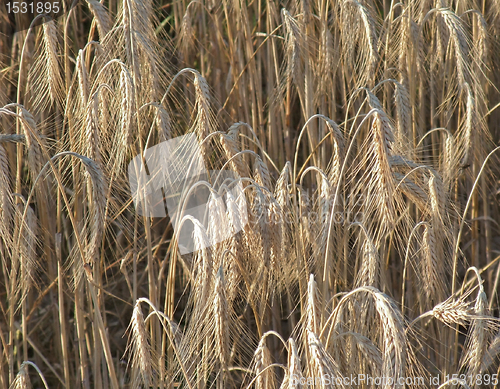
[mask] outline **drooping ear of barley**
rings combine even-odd
[[[289,338],[287,344],[288,342],[288,357],[287,370],[285,374],[285,377],[279,389],[298,389],[303,386],[300,383],[303,378],[300,357],[296,344],[293,338]]]
[[[211,115],[210,108],[210,94],[208,85],[206,80],[200,73],[196,72],[194,74],[194,83],[196,100],[195,102],[196,118],[194,122],[194,130],[201,145],[201,149],[205,160],[209,157],[210,153],[207,142],[201,143],[212,131]]]
[[[255,177],[258,184],[270,190],[272,188],[271,183],[270,177],[269,170],[266,163],[264,162],[260,156],[256,156],[255,161]]]
[[[434,225],[441,227],[445,227],[447,221],[444,216],[447,205],[445,192],[443,187],[443,183],[440,176],[431,172],[429,179],[429,192],[431,211],[431,215]]]
[[[325,253],[327,242],[327,238],[330,228],[331,205],[333,196],[331,184],[326,174],[318,168],[310,167],[303,172],[301,179],[301,186],[305,175],[310,171],[317,171],[320,178],[319,187],[316,196],[317,196],[316,205],[314,209],[315,212],[311,215],[312,222],[315,236],[316,234],[319,239],[313,239],[312,244],[314,255],[319,258],[325,255]],[[325,270],[329,272],[331,270]]]
[[[362,179],[357,183],[360,193],[366,193],[363,213],[364,211],[365,215],[373,215],[378,222],[372,225],[371,221],[365,222],[368,231],[377,246],[384,235],[394,227],[394,223],[396,219],[396,211],[400,205],[399,195],[395,190],[395,185],[390,163],[390,159],[394,140],[392,124],[384,112],[379,110],[374,110],[372,124],[367,142],[367,154],[362,156],[361,163],[368,165]],[[368,220],[373,219],[369,216]]]
[[[143,104],[157,101],[165,91],[166,75],[170,69],[167,57],[161,55],[166,46],[159,44],[159,37],[164,35],[155,33],[156,16],[153,10],[153,2],[149,0],[144,1],[130,0],[123,0],[120,4],[117,20],[119,24],[112,28],[102,41],[103,48],[107,58],[120,58],[129,70],[134,86],[134,97],[138,103],[138,107]],[[165,39],[164,44],[170,48],[170,42]]]
[[[182,226],[183,220],[190,220],[193,224],[193,240],[194,238],[196,252],[193,260],[194,270],[194,281],[195,289],[194,294],[198,302],[204,304],[209,300],[209,292],[212,282],[213,277],[207,276],[213,274],[212,251],[210,247],[210,239],[204,226],[201,222],[189,215],[186,215],[180,223]]]
[[[439,256],[438,251],[440,242],[437,241],[434,227],[429,226],[425,226],[422,242],[422,257],[420,274],[423,276],[423,285],[425,293],[426,301],[432,305],[433,299],[437,298],[444,297],[443,273],[441,263],[439,263]],[[429,304],[425,303],[425,308],[427,308]]]
[[[235,140],[229,135],[221,134],[220,141],[224,152],[226,157],[229,161],[233,171],[235,171],[241,177],[248,177],[248,169],[241,156],[237,156],[239,151]],[[239,123],[236,123],[229,128],[228,133],[233,129],[231,128],[237,124],[239,127]]]
[[[433,265],[431,268],[426,267],[425,272],[431,278],[426,280],[429,282],[428,286],[435,289],[432,295],[434,299],[434,303],[444,300],[448,293],[448,286],[446,282],[448,274],[448,270],[451,266],[449,247],[451,242],[450,223],[446,210],[449,205],[446,196],[443,182],[437,173],[431,173],[428,181],[429,190],[431,227],[425,229],[424,233],[423,248],[425,258],[429,261],[426,266]]]
[[[293,229],[292,202],[290,191],[291,169],[291,164],[287,161],[275,185],[274,196],[278,206],[274,208],[277,212],[276,220],[274,222],[278,230],[276,241],[274,243],[274,247],[279,246],[280,254],[280,259],[278,264],[283,280],[288,281],[296,269],[294,258],[292,254],[293,241],[291,238]]]
[[[99,166],[102,166],[102,160],[100,147],[99,124],[99,99],[97,91],[92,97],[88,105],[86,114],[85,127],[87,150],[87,156],[91,159],[95,161]]]
[[[275,200],[268,197],[260,187],[256,187],[253,196],[249,209],[249,226],[253,227],[247,230],[244,236],[247,241],[247,245],[250,252],[250,257],[253,259],[250,265],[256,268],[256,275],[257,279],[249,299],[255,298],[255,304],[262,299],[267,298],[272,291],[273,274],[276,270],[275,263],[272,262],[272,249],[273,245],[272,236],[270,229],[271,225],[270,221],[269,202]],[[263,316],[266,306],[262,305],[258,307]]]
[[[250,128],[250,127],[247,123],[243,122],[235,122],[229,127],[227,131],[227,135],[235,142],[238,142],[240,131],[245,126]]]
[[[12,248],[11,236],[10,232],[13,214],[13,202],[11,188],[9,165],[6,151],[2,143],[0,143],[0,232],[4,242],[8,248]]]
[[[484,289],[481,285],[474,308],[474,313],[479,317],[474,320],[472,328],[472,333],[469,340],[469,347],[464,359],[467,366],[467,375],[474,377],[481,373],[482,362],[486,354],[489,338],[491,334],[488,330],[486,320],[481,317],[488,316],[488,301]]]
[[[304,68],[303,60],[304,54],[304,39],[303,34],[298,23],[290,14],[287,10],[283,8],[281,14],[285,31],[285,41],[286,55],[287,59],[285,76],[286,80],[293,80],[297,87],[299,94],[304,90]]]
[[[356,75],[354,73],[359,73],[359,79],[353,79],[355,88],[366,85],[373,87],[376,76],[376,70],[378,58],[378,36],[376,30],[375,20],[372,16],[372,11],[366,5],[355,0],[348,0],[341,3],[341,17],[342,23],[346,26],[351,26],[351,28],[343,28],[341,37],[343,46],[342,49],[342,54],[350,68],[359,70],[348,76],[351,77]],[[360,50],[355,50],[356,45],[359,45]],[[359,58],[354,57],[359,54]]]
[[[104,230],[104,213],[106,205],[107,184],[102,171],[98,164],[90,158],[80,156],[82,161],[86,168],[86,173],[88,175],[91,186],[88,190],[91,218],[91,235],[89,244],[87,248],[87,257],[84,261],[89,261],[94,264],[98,263],[99,257],[99,250]]]
[[[194,39],[192,21],[192,15],[194,4],[189,3],[185,11],[181,24],[179,35],[179,40],[178,45],[182,59],[186,61],[188,57],[190,47],[191,47]]]
[[[405,175],[396,171],[393,171],[393,176],[396,181],[397,185],[402,192],[414,203],[415,203],[420,210],[425,212],[428,207],[428,195],[422,187],[412,180]]]
[[[222,376],[221,382],[222,380],[223,386],[227,378],[227,371],[229,360],[229,330],[227,327],[230,322],[226,294],[226,289],[223,266],[221,265],[217,273],[214,286],[213,305],[213,309],[212,313],[215,321],[215,340],[216,356],[220,364],[220,373]]]
[[[275,387],[275,380],[274,373],[272,369],[268,369],[264,371],[264,369],[272,364],[271,354],[266,342],[267,336],[263,335],[260,341],[254,354],[255,374],[259,376],[256,381],[256,388],[261,389],[265,389],[269,388],[271,389]]]
[[[85,64],[85,60],[83,57],[84,51],[79,49],[79,53],[77,57],[76,69],[78,77],[78,88],[80,96],[80,104],[84,105],[88,102],[89,96],[89,76],[88,71]]]
[[[328,118],[325,118],[325,121],[333,139],[333,152],[329,167],[328,178],[330,182],[333,186],[333,188],[341,184],[341,180],[340,173],[344,162],[345,152],[345,141],[343,135],[338,126],[334,121]]]
[[[242,274],[243,270],[238,262],[245,252],[244,241],[242,237],[243,232],[241,231],[243,227],[244,217],[240,211],[232,192],[229,190],[226,194],[226,208],[228,224],[228,232],[230,235],[229,252],[228,256],[227,277],[227,295],[228,301],[233,302],[238,292],[240,283],[242,279]]]
[[[348,311],[351,317],[349,321],[353,322],[360,321],[358,317],[352,317],[355,310],[351,311],[349,309],[351,300],[356,299],[360,296],[361,306],[369,306],[367,299],[373,301],[375,307],[375,311],[382,324],[376,331],[379,335],[382,343],[381,347],[383,358],[382,371],[382,375],[388,377],[393,377],[396,382],[399,377],[404,377],[412,372],[407,369],[407,365],[415,359],[408,342],[404,320],[401,312],[391,298],[374,287],[369,286],[365,286],[353,290],[344,296],[335,309],[332,315],[334,319],[332,323],[330,332],[342,328],[341,321],[342,314]],[[364,322],[371,319],[372,310],[367,310],[368,314],[364,315]],[[360,329],[366,328],[366,325],[362,325]]]
[[[156,118],[156,124],[158,128],[159,137],[159,141],[161,142],[169,140],[172,138],[172,132],[170,116],[167,110],[163,106],[158,106],[157,109],[158,110]]]
[[[328,24],[327,15],[324,14],[320,21],[321,25],[320,30],[320,34],[318,54],[318,66],[317,64],[318,73],[321,77],[318,87],[318,96],[326,98],[330,98],[330,87],[332,86],[335,70],[338,65],[335,61],[336,54],[334,48],[334,38]]]
[[[381,373],[383,365],[383,361],[382,354],[379,348],[368,338],[360,334],[356,333],[352,333],[352,335],[356,341],[356,347],[361,353],[365,359],[367,365],[370,365],[374,376]]]
[[[136,25],[137,21],[135,17],[136,15],[132,4],[134,0],[123,0],[122,19],[121,24],[122,24],[124,33],[125,41],[125,49],[127,58],[127,62],[131,65],[133,75],[136,81],[139,81],[141,74],[139,68],[140,64],[139,51],[137,45],[137,40],[135,34],[134,34],[137,27]]]
[[[334,381],[338,378],[343,376],[340,372],[337,364],[326,350],[324,346],[316,334],[306,329],[306,335],[309,358],[307,362],[308,372],[308,376],[318,383],[320,388],[325,388],[326,386],[323,380],[327,377]],[[344,388],[344,384],[342,380],[340,387]]]
[[[301,234],[304,240],[303,244],[306,245],[312,242],[311,230],[311,226],[309,218],[310,216],[310,204],[311,202],[309,194],[306,189],[300,188],[299,195],[299,215]]]
[[[279,286],[285,285],[287,280],[282,270],[286,267],[283,247],[281,244],[282,239],[284,236],[283,227],[284,229],[284,215],[282,209],[274,198],[270,197],[270,203],[267,212],[268,213],[267,218],[269,224],[270,240],[270,267],[271,273]]]
[[[112,25],[110,14],[103,4],[96,0],[87,0],[87,4],[95,19],[99,34],[100,39],[103,39],[109,31]]]
[[[207,231],[211,244],[211,246],[215,246],[216,244],[221,242],[229,237],[229,227],[224,210],[224,204],[222,196],[221,196],[215,192],[211,192],[208,203],[208,227]]]
[[[26,365],[22,365],[22,366],[18,372],[11,386],[12,389],[31,389],[32,387],[28,372],[27,370],[28,370]]]
[[[472,308],[468,302],[464,298],[458,299],[454,299],[452,295],[446,300],[438,304],[433,308],[431,312],[433,317],[442,322],[449,325],[453,325],[457,324],[462,325],[468,325],[473,318],[473,312]]]
[[[493,336],[500,328],[497,319],[490,316],[487,298],[483,285],[483,281],[477,269],[475,268],[470,268],[476,275],[479,286],[478,292],[473,310],[475,318],[472,323],[466,345],[467,348],[461,359],[461,367],[465,369],[468,377],[476,377],[484,373],[486,367],[484,362],[495,356],[491,354],[488,348]],[[473,387],[481,387],[473,378],[469,383]]]
[[[290,207],[291,199],[289,194],[289,190],[291,169],[291,163],[287,161],[284,167],[280,174],[275,186],[274,195],[279,205],[283,209],[287,209]]]
[[[136,387],[141,384],[148,387],[153,377],[153,370],[152,365],[153,357],[151,349],[150,340],[146,327],[141,307],[140,306],[140,302],[137,302],[134,307],[130,324],[131,328],[130,339],[130,349],[132,361],[131,366],[132,370],[135,371],[136,382],[133,383]]]
[[[372,109],[377,109],[383,111],[383,107],[382,104],[379,99],[374,92],[370,89],[366,87],[362,87],[358,89],[357,88],[356,92],[360,92],[362,91],[366,93],[366,98],[369,105]],[[354,93],[353,98],[355,95]]]
[[[326,244],[329,227],[329,218],[331,209],[331,205],[332,191],[331,184],[326,175],[322,174],[321,184],[319,194],[319,212],[320,234],[320,238],[319,253],[323,254],[326,248]]]
[[[355,287],[366,286],[372,286],[380,289],[380,260],[378,251],[373,243],[367,235],[363,244],[361,252],[362,253],[360,269],[355,282]]]
[[[243,224],[245,216],[242,214],[243,210],[240,210],[237,203],[232,191],[228,191],[226,194],[226,207],[228,220],[230,225],[228,227],[233,235],[235,235],[243,228]]]
[[[48,20],[43,25],[43,39],[37,53],[37,57],[33,66],[30,72],[30,78],[29,82],[33,88],[33,105],[38,112],[43,111],[47,108],[49,104],[56,104],[60,105],[64,98],[63,91],[63,81],[61,75],[62,74],[59,63],[59,47],[57,33],[57,27],[54,20]]]
[[[387,377],[392,376],[397,380],[401,377],[405,377],[407,360],[409,359],[408,350],[409,345],[406,336],[406,331],[404,327],[404,320],[399,310],[391,300],[385,295],[379,292],[374,293],[377,312],[378,312],[383,324],[382,328],[384,341],[383,358],[383,375]]]
[[[397,131],[395,135],[396,141],[399,145],[397,146],[402,147],[401,143],[408,138],[412,131],[412,114],[410,102],[410,97],[406,88],[402,83],[396,82],[395,85],[395,91],[394,96],[396,108],[397,126]]]
[[[120,92],[122,97],[121,114],[121,128],[120,132],[121,140],[121,146],[123,149],[127,149],[131,142],[132,138],[132,126],[133,124],[132,119],[134,115],[135,106],[134,99],[134,94],[133,81],[130,75],[127,70],[122,70],[120,74]]]
[[[33,282],[37,265],[36,249],[37,247],[37,238],[38,222],[35,214],[32,208],[28,205],[25,224],[26,224],[22,230],[22,234],[21,263],[21,284],[20,286],[22,295],[22,299],[26,298],[30,287]]]
[[[500,338],[498,334],[499,333],[497,333],[490,343],[483,358],[483,360],[481,364],[481,368],[480,370],[485,372],[489,370],[500,352]]]
[[[458,84],[460,88],[464,86],[465,82],[469,84],[472,76],[470,67],[468,60],[469,49],[467,39],[467,35],[464,28],[462,20],[450,9],[440,9],[439,12],[443,19],[448,29],[450,38],[453,45],[455,55],[457,71]]]
[[[22,126],[26,140],[26,144],[28,148],[28,165],[32,180],[34,182],[43,165],[41,147],[38,143],[33,134],[37,132],[37,127],[36,122],[32,114],[26,109],[22,108],[21,111],[21,117],[25,120],[22,120]]]
[[[459,160],[458,155],[455,137],[448,131],[446,131],[444,143],[443,147],[442,162],[442,166],[441,171],[445,188],[449,189],[453,182],[454,177],[458,169]]]
[[[463,135],[463,148],[464,146],[463,157],[461,163],[463,165],[471,164],[473,156],[471,156],[471,151],[474,150],[474,145],[476,141],[474,138],[475,133],[477,132],[475,126],[477,126],[476,111],[476,104],[471,87],[470,87],[469,83],[464,82],[463,85],[464,92],[466,93],[466,104],[465,123]]]
[[[315,279],[312,273],[309,278],[307,293],[306,324],[305,325],[307,330],[317,334],[320,332],[321,324],[320,319],[321,321],[320,306],[319,293]]]

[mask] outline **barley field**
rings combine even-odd
[[[0,388],[118,389],[123,388],[255,389],[328,388],[500,388],[500,225],[500,0],[176,0],[82,0],[57,2],[62,11],[56,15],[15,12],[13,1],[0,3]]]

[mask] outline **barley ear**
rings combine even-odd
[[[129,347],[131,352],[132,362],[131,366],[136,375],[136,379],[135,386],[142,384],[147,387],[149,386],[153,375],[153,369],[151,363],[153,359],[148,332],[147,331],[142,311],[139,300],[135,305],[133,311],[130,326],[131,326],[130,343]]]
[[[267,346],[266,339],[267,337],[264,335],[259,342],[258,346],[254,354],[255,366],[255,374],[259,376],[256,381],[256,389],[271,389],[275,387],[274,376],[272,369],[263,370],[267,367],[272,364],[271,353]]]
[[[2,144],[0,142],[0,233],[2,238],[9,248],[11,247],[11,241],[10,230],[12,221],[13,209],[13,202],[11,188],[10,175],[8,163],[8,159],[6,151]]]
[[[312,273],[309,278],[307,293],[306,326],[307,330],[318,334],[321,327],[320,318],[320,304],[317,285]]]
[[[48,109],[49,103],[61,106],[64,98],[62,74],[59,62],[59,47],[57,33],[57,27],[55,21],[51,19],[43,23],[43,38],[40,46],[37,51],[35,62],[30,70],[29,78],[29,82],[33,87],[33,96],[34,100],[33,105],[39,113]]]
[[[22,366],[18,372],[11,386],[11,389],[31,389],[32,387],[26,365],[22,365]]]
[[[221,265],[217,273],[214,287],[213,308],[213,312],[215,323],[215,338],[216,354],[221,368],[222,378],[222,382],[225,382],[227,369],[229,361],[229,333],[227,327],[229,323],[229,317],[226,294],[226,289],[223,266]]]
[[[265,188],[270,189],[271,189],[271,182],[270,177],[269,170],[267,166],[260,156],[256,156],[255,161],[255,174],[257,183]]]
[[[99,35],[101,41],[106,35],[109,31],[112,25],[110,14],[103,4],[96,0],[87,0],[88,6],[96,22]]]

